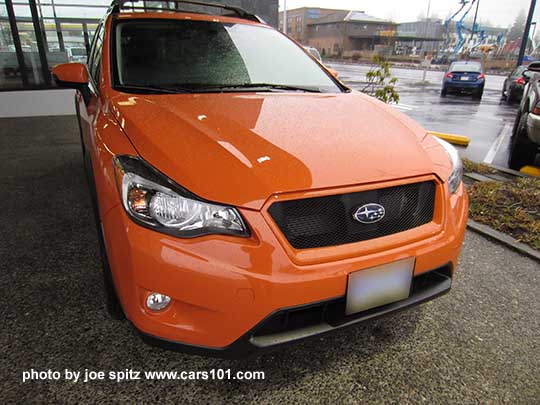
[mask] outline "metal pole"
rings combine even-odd
[[[43,79],[46,85],[49,86],[51,85],[51,78],[49,70],[46,51],[44,38],[44,34],[41,28],[40,20],[36,4],[36,0],[28,0],[29,5],[31,13],[33,25],[37,43]]]
[[[43,40],[45,48],[48,52],[49,47],[48,46],[48,40],[47,40],[45,27],[43,19],[43,13],[40,0],[36,0],[37,10],[38,8],[38,15],[42,18],[39,18],[39,23],[41,31],[43,34]]]
[[[284,5],[283,22],[283,33],[287,34],[288,28],[287,11],[287,0],[284,0]]]
[[[471,34],[470,41],[472,41],[476,30],[476,25],[480,0],[477,0],[476,8],[474,17],[472,29]]]
[[[54,18],[57,35],[59,46],[61,52],[65,52],[65,46],[63,38],[63,34],[61,28],[61,24],[59,23],[56,11],[54,0],[51,0],[52,9]]]
[[[83,30],[84,42],[87,54],[88,56],[90,53],[90,44],[88,31],[88,27],[86,22],[83,22],[82,25]]]
[[[520,66],[523,62],[524,57],[526,49],[528,44],[530,28],[536,5],[536,0],[531,0],[529,11],[525,27],[524,33],[522,39],[519,53],[517,61],[517,66]]]
[[[12,36],[13,42],[15,47],[17,60],[22,81],[24,87],[28,86],[28,78],[26,65],[22,48],[20,38],[13,6],[12,0],[5,0],[5,3],[8,15]]]
[[[535,40],[534,42],[536,30],[537,24],[536,22],[532,22],[531,24],[533,27],[533,31],[531,37],[531,44],[532,48],[531,49],[531,53],[535,48]]]

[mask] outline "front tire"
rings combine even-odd
[[[526,115],[523,115],[519,122],[517,130],[511,140],[510,153],[508,164],[511,169],[519,171],[523,167],[534,163],[537,152],[538,146],[529,140],[525,123],[526,121]]]
[[[513,93],[511,89],[509,89],[508,92],[508,94],[506,98],[506,102],[508,105],[512,105],[513,104],[517,101],[516,98],[515,94]]]
[[[123,320],[126,318],[115,289],[114,283],[105,245],[97,201],[97,194],[90,157],[86,151],[84,154],[84,163],[87,180],[93,208],[99,247],[102,265],[102,273],[104,282],[105,302],[107,311],[112,319],[119,320]]]

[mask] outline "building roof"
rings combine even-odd
[[[385,20],[377,17],[371,16],[362,11],[350,11],[344,20],[346,21],[363,22],[386,22]]]
[[[369,15],[362,11],[346,10],[336,10],[336,12],[324,17],[318,19],[310,20],[309,25],[314,25],[331,23],[344,22],[360,22],[383,23],[390,23],[383,19]]]
[[[323,24],[328,23],[332,23],[344,21],[345,17],[348,15],[349,11],[345,10],[336,10],[335,12],[329,15],[316,19],[311,19],[308,25]]]
[[[288,9],[287,12],[289,13],[299,11],[314,10],[318,10],[324,12],[337,12],[344,11],[349,12],[348,10],[336,9],[327,8],[315,7],[299,7],[301,8]],[[284,10],[280,10],[279,13],[280,15],[284,14]]]

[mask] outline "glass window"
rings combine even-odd
[[[197,89],[212,87],[236,86],[254,84],[268,84],[301,87],[326,92],[337,92],[342,91],[319,65],[310,58],[300,47],[278,32],[272,29],[246,24],[224,24],[219,22],[197,21],[170,21],[135,21],[118,23],[116,30],[116,56],[117,84],[129,86],[178,87]]]
[[[481,72],[482,68],[480,63],[476,62],[453,62],[450,68],[450,71],[457,72]]]
[[[43,0],[37,1],[37,13],[42,29],[42,35],[36,35],[28,0],[21,0],[13,1],[15,20],[18,30],[22,51],[23,68],[17,55],[14,40],[9,20],[5,2],[0,0],[0,88],[15,89],[24,87],[29,88],[49,86],[42,76],[54,65],[67,62],[86,62],[86,50],[89,46],[89,40],[96,29],[97,24],[109,7],[111,0]],[[42,69],[38,42],[41,37],[47,63],[46,69]]]
[[[0,88],[14,88],[21,87],[23,86],[20,67],[18,62],[9,22],[6,17],[0,20]],[[4,4],[0,4],[0,16],[7,16],[7,11]]]

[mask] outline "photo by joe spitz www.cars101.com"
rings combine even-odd
[[[251,14],[233,7],[225,8],[228,15],[188,12],[123,9],[119,2],[98,26],[91,48],[88,66],[78,63],[60,64],[52,70],[58,85],[77,89],[76,108],[80,126],[84,161],[98,228],[109,313],[116,318],[127,318],[147,342],[169,348],[215,356],[238,357],[261,352],[340,329],[435,298],[450,290],[467,223],[468,199],[462,180],[462,163],[454,147],[430,135],[416,122],[384,103],[348,88],[307,50]]]

